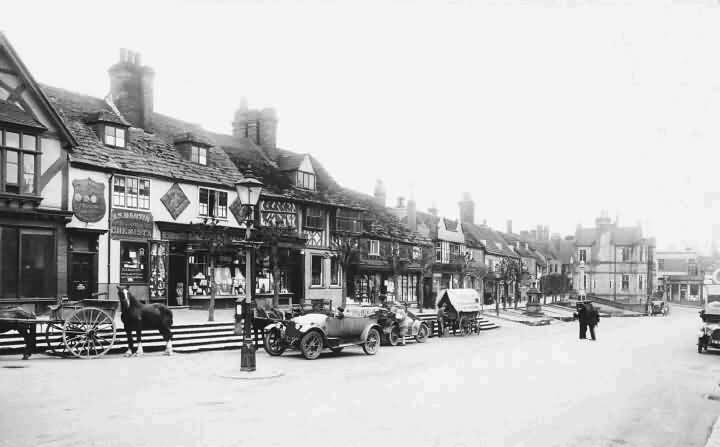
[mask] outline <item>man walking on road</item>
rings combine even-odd
[[[575,315],[579,321],[579,339],[587,339],[587,330],[589,326],[592,341],[596,340],[595,327],[599,322],[599,314],[589,301],[585,303],[577,303],[577,312]]]

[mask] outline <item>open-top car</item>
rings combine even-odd
[[[706,304],[703,310],[700,311],[700,316],[703,322],[698,338],[698,353],[701,353],[709,348],[715,348],[720,349],[720,302],[714,301]]]
[[[264,330],[264,347],[268,354],[275,356],[281,355],[286,349],[299,349],[305,358],[310,360],[318,358],[326,348],[336,353],[349,346],[361,346],[366,354],[373,355],[378,352],[381,341],[381,328],[374,318],[338,308],[337,312],[310,313],[295,317],[288,321],[279,321],[266,326]]]
[[[428,325],[406,308],[402,309],[405,315],[404,319],[400,321],[396,312],[391,308],[378,307],[376,311],[375,317],[382,329],[382,340],[384,344],[389,344],[396,347],[401,341],[401,334],[404,332],[406,336],[413,337],[418,343],[422,343],[426,342],[430,332]],[[404,325],[404,331],[402,325]]]
[[[665,301],[659,300],[654,300],[650,302],[649,316],[660,315],[667,316],[669,312],[669,305]]]

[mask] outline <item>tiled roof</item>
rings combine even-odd
[[[300,166],[305,156],[304,154],[291,154],[284,151],[285,153],[281,154],[277,161],[278,167],[282,171],[286,171],[297,170]]]
[[[483,240],[487,242],[484,246],[488,254],[518,258],[517,254],[509,248],[509,244],[500,233],[485,225],[479,225],[468,223],[463,223],[462,227],[467,239],[471,239],[475,243],[482,244]],[[500,247],[497,246],[499,242]]]
[[[0,99],[0,121],[33,128],[43,130],[47,128],[35,120],[33,116],[26,112],[16,105],[10,102]]]
[[[175,150],[173,139],[178,133],[192,131],[201,134],[205,133],[200,127],[155,113],[152,118],[154,134],[137,128],[129,129],[126,149],[107,146],[99,139],[92,126],[88,124],[98,113],[117,116],[107,102],[102,99],[88,96],[49,86],[41,87],[66,124],[79,144],[71,154],[71,162],[86,164],[102,168],[204,184],[211,184],[231,187],[242,177],[235,166],[221,148],[213,146],[208,149],[208,162],[206,166],[191,162]]]

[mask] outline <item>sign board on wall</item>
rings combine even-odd
[[[153,218],[151,213],[147,212],[136,211],[120,209],[112,209],[110,217],[110,231],[112,239],[130,239],[147,240],[152,239],[153,229]]]
[[[98,222],[104,217],[106,209],[105,196],[105,183],[96,182],[89,178],[80,180],[73,180],[73,192],[72,209],[77,219],[83,222],[90,223]]]

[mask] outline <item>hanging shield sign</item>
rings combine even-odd
[[[88,223],[92,223],[100,221],[104,217],[106,210],[106,205],[104,192],[105,188],[105,183],[96,182],[89,178],[81,180],[73,180],[73,192],[72,209],[78,220]]]

